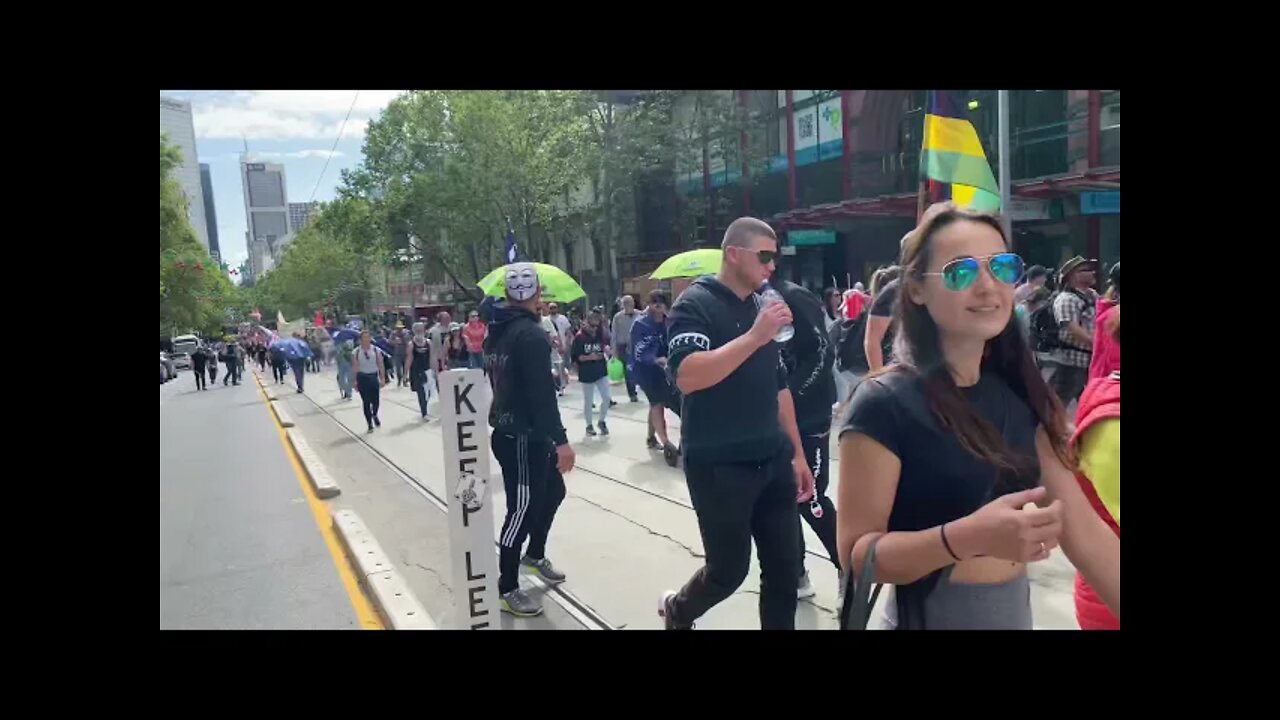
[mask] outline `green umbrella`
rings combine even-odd
[[[684,252],[667,259],[650,275],[650,279],[661,280],[676,278],[688,278],[714,274],[718,273],[722,263],[723,251],[715,248],[704,248]]]
[[[585,292],[574,278],[563,270],[551,265],[540,263],[532,263],[536,269],[541,287],[543,300],[550,302],[569,303],[586,296]],[[505,265],[493,270],[476,284],[487,296],[498,297],[505,297]]]

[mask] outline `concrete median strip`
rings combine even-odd
[[[285,428],[291,428],[295,426],[295,423],[288,411],[282,403],[275,403],[271,405],[281,426]]]
[[[340,489],[315,452],[295,428],[286,429],[289,440],[302,463],[318,498],[323,499],[331,498],[340,494]]]
[[[342,541],[359,577],[369,592],[376,607],[391,628],[397,630],[433,630],[438,628],[425,609],[411,592],[407,583],[396,570],[387,556],[360,518],[353,510],[346,509],[333,512],[333,524],[337,534]]]

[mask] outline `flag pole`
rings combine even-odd
[[[998,179],[1000,195],[1001,215],[1005,233],[1009,243],[1012,245],[1010,206],[1011,196],[1010,117],[1010,99],[1008,90],[997,90],[998,139]]]
[[[925,209],[925,205],[927,192],[927,179],[924,173],[924,167],[918,167],[918,174],[920,178],[917,201],[917,225],[918,225]],[[926,93],[926,103],[925,112],[922,121],[921,149],[919,155],[919,163],[924,163],[924,148],[926,140],[927,124],[927,117],[932,106],[932,96],[935,91],[929,89]]]

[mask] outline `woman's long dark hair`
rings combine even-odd
[[[969,212],[952,208],[935,215],[904,243],[901,256],[902,284],[894,310],[894,320],[898,329],[894,344],[895,363],[881,372],[903,371],[915,373],[923,379],[927,398],[940,424],[954,433],[962,446],[976,457],[1002,470],[1017,473],[1026,468],[1028,459],[1017,456],[1005,443],[1000,431],[976,412],[956,385],[942,354],[937,327],[926,306],[911,302],[908,286],[922,283],[930,261],[931,241],[940,230],[957,221],[981,223],[997,230],[1007,248],[1009,244],[1000,219],[992,214]],[[999,335],[987,341],[980,372],[997,375],[1029,406],[1038,422],[1045,427],[1055,453],[1069,469],[1076,466],[1068,441],[1065,412],[1057,397],[1045,383],[1011,309],[1009,321]]]
[[[832,298],[838,295],[838,291],[834,288],[828,287],[823,292],[823,307],[827,317],[832,320],[837,319],[837,315],[835,311],[833,311],[831,302]]]

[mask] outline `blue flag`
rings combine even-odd
[[[518,247],[514,232],[508,222],[508,231],[505,238],[504,254],[505,262],[508,264],[516,262],[518,258]]]

